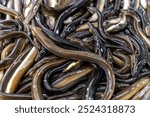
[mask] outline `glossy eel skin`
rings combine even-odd
[[[150,100],[150,0],[0,0],[0,100]]]
[[[127,88],[118,93],[113,99],[114,99],[117,100],[115,99],[125,100],[129,99],[137,92],[149,83],[150,80],[149,77],[146,77],[137,81]]]
[[[108,85],[104,95],[103,99],[110,99],[112,96],[114,90],[115,82],[115,77],[112,69],[108,63],[102,58],[99,56],[98,55],[86,52],[74,51],[64,49],[57,46],[48,38],[42,33],[41,29],[37,27],[31,26],[31,29],[36,36],[38,40],[45,48],[51,52],[52,52],[58,56],[60,56],[64,58],[71,57],[71,58],[77,60],[75,59],[79,60],[90,61],[97,63],[100,67],[102,67],[106,73],[107,78],[108,82],[107,80],[107,85]]]
[[[42,95],[41,88],[40,84],[41,85],[42,76],[44,72],[45,71],[50,68],[60,64],[66,61],[64,60],[59,60],[57,61],[51,62],[44,65],[39,69],[35,75],[34,80],[33,78],[33,83],[31,88],[32,92],[32,98],[37,100],[44,99]]]
[[[38,50],[34,47],[33,47],[26,57],[22,62],[13,75],[9,81],[7,85],[6,91],[4,92],[9,93],[13,93],[16,89],[21,77],[23,76],[25,72],[33,63],[36,56],[38,52]]]

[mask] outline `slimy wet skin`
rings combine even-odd
[[[0,3],[0,100],[82,100],[150,100],[150,95],[150,44],[150,0],[1,0]]]

